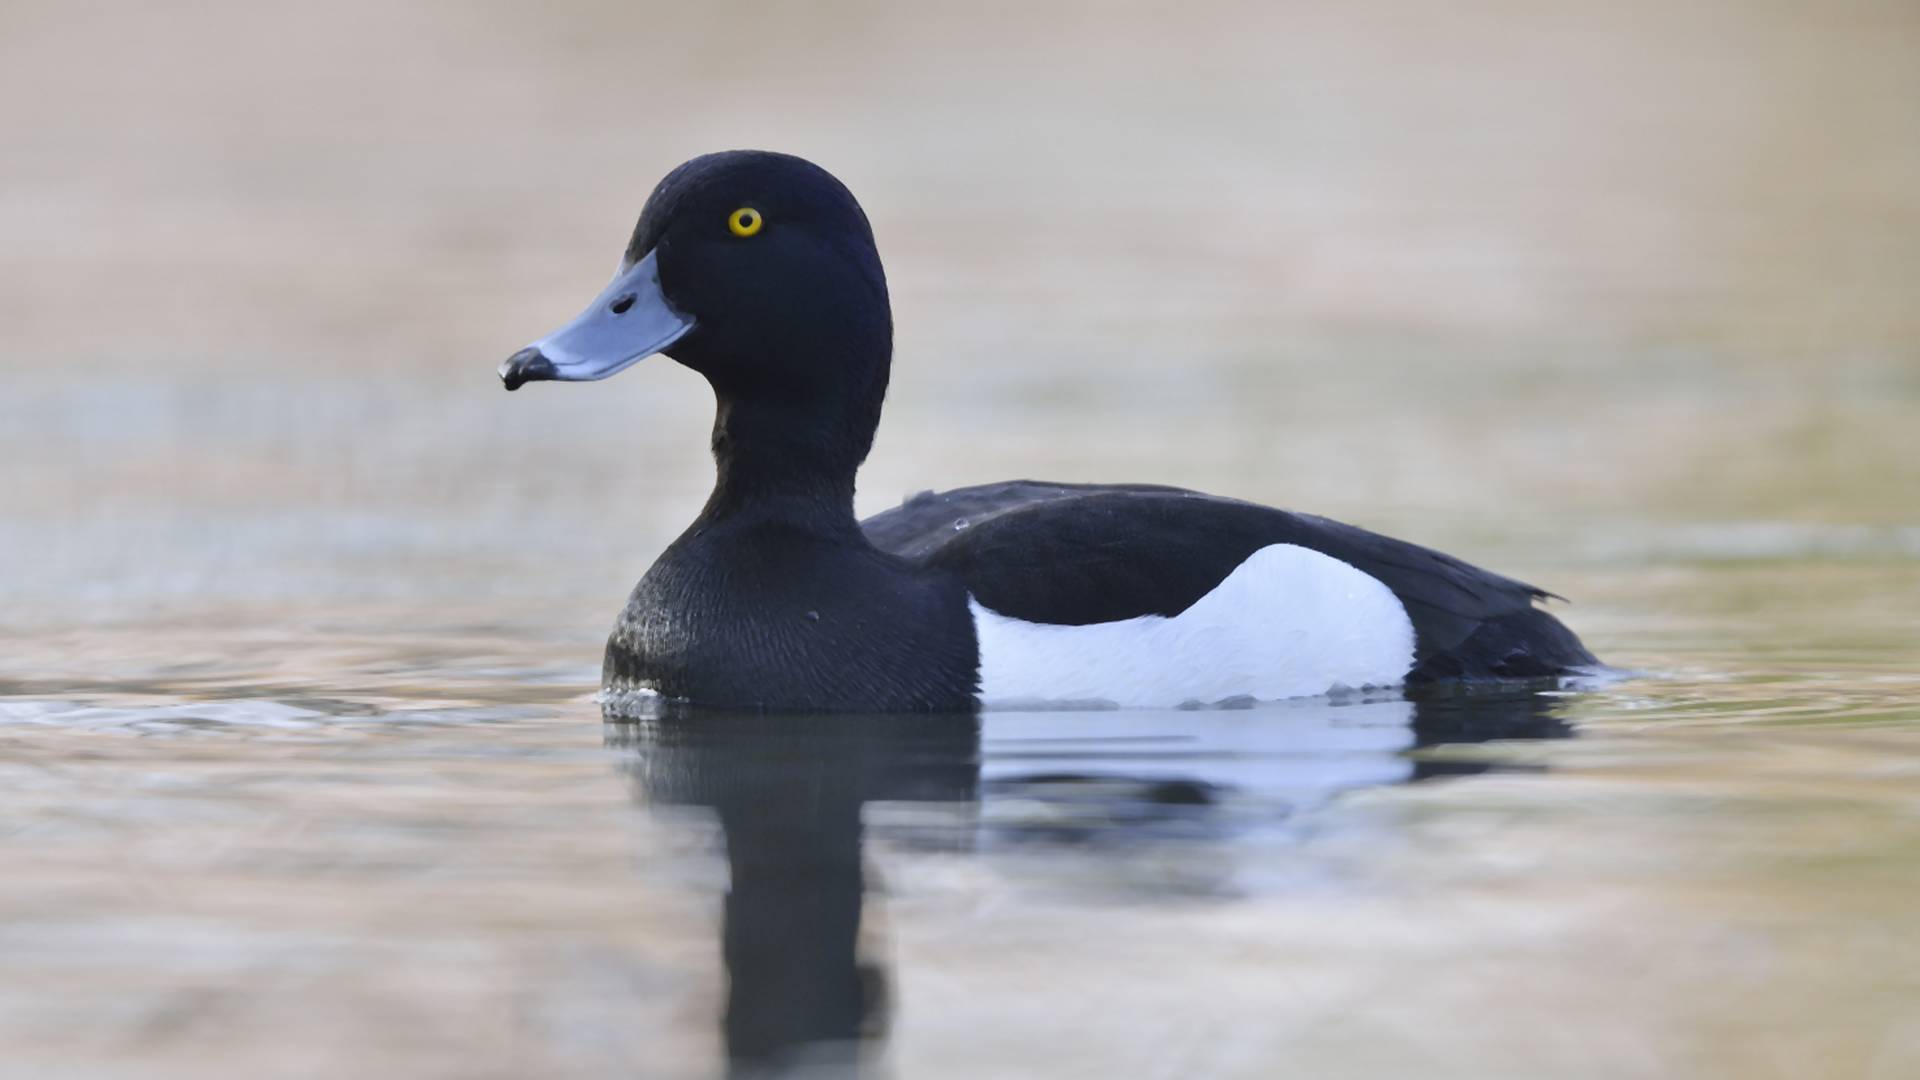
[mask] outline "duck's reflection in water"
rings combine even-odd
[[[625,749],[637,799],[648,806],[709,806],[723,830],[731,882],[723,906],[721,953],[729,979],[723,1030],[733,1076],[860,1073],[884,1035],[891,1003],[883,949],[867,911],[871,872],[863,856],[868,803],[945,804],[956,812],[938,816],[939,846],[961,851],[1012,841],[1094,846],[1228,833],[1246,820],[1218,809],[1232,800],[1283,818],[1351,789],[1487,770],[1493,762],[1459,755],[1430,758],[1411,752],[1442,744],[1567,737],[1553,694],[1507,691],[1371,700],[1287,702],[1242,710],[990,713],[936,716],[786,716],[663,709],[643,719],[607,714],[608,745]],[[897,826],[912,842],[930,839],[925,823]]]
[[[980,730],[974,715],[781,716],[703,712],[630,720],[608,716],[608,743],[630,749],[636,797],[649,805],[702,805],[714,809],[724,834],[731,883],[723,905],[721,952],[729,979],[723,1029],[734,1076],[781,1075],[799,1070],[840,1076],[857,1072],[870,1045],[883,1037],[889,1003],[884,963],[877,951],[862,948],[862,914],[867,892],[862,813],[870,801],[971,804],[978,794]]]

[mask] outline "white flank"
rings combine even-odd
[[[981,702],[990,708],[1054,704],[1167,707],[1245,697],[1268,700],[1319,695],[1335,689],[1400,684],[1413,661],[1413,629],[1404,608],[1383,583],[1336,559],[1296,545],[1275,544],[1258,550],[1201,599],[1175,617],[1153,615],[1082,626],[1038,624],[1004,616],[971,600],[981,655]]]

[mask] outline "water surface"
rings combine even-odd
[[[1589,636],[1652,674],[1581,690],[1270,704],[1243,710],[989,714],[985,717],[605,723],[579,655],[513,628],[426,624],[386,642],[246,640],[219,626],[149,627],[155,653],[219,658],[130,668],[125,628],[68,636],[121,657],[111,675],[81,686],[14,676],[0,710],[8,786],[0,1038],[21,1070],[83,1067],[90,1075],[310,1074],[368,1070],[424,1075],[678,1075],[712,1075],[724,1060],[827,1039],[816,1059],[881,1061],[901,1075],[1269,1074],[1276,1061],[1316,1075],[1374,1075],[1449,1063],[1458,1075],[1901,1075],[1915,1059],[1920,883],[1920,624],[1888,595],[1917,584],[1910,563],[1787,564],[1662,567],[1659,587],[1689,598],[1682,612],[1636,615],[1655,601],[1642,573],[1595,574],[1583,588],[1615,597]],[[1747,598],[1780,579],[1819,582],[1818,598],[1787,625],[1756,628]]]

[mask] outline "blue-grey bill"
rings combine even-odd
[[[499,375],[509,391],[527,382],[543,380],[587,381],[605,378],[666,348],[693,329],[695,320],[673,308],[661,290],[655,252],[651,252],[616,277],[577,318],[513,355],[499,367]]]

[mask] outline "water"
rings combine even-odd
[[[0,1075],[710,1076],[774,1053],[901,1076],[1911,1077],[1920,1063],[1920,334],[1909,292],[1920,263],[1920,168],[1911,5],[1653,7],[1551,15],[1468,5],[1441,20],[1389,2],[1330,13],[1248,6],[948,15],[585,4],[558,18],[507,7],[207,5],[83,20],[63,4],[9,5],[0,50],[8,167],[0,177],[0,565]],[[1169,482],[1327,514],[1444,548],[1574,598],[1557,612],[1627,678],[1522,693],[1275,703],[1241,711],[999,714],[973,719],[605,722],[594,699],[600,644],[627,589],[704,498],[709,404],[697,378],[656,360],[602,384],[500,393],[492,367],[597,290],[650,183],[678,158],[723,144],[799,149],[841,171],[872,212],[895,293],[902,354],[859,508],[872,513],[915,491],[1012,477]],[[622,97],[646,39],[645,106]],[[1206,63],[1145,82],[1175,54]]]
[[[859,1052],[905,1075],[1267,1074],[1277,1061],[1315,1075],[1391,1074],[1442,1061],[1442,1074],[1903,1076],[1914,1059],[1920,856],[1920,627],[1883,598],[1915,583],[1912,566],[1800,567],[1830,603],[1773,632],[1755,631],[1741,599],[1784,573],[1774,562],[1668,571],[1661,587],[1723,611],[1614,622],[1597,644],[1680,635],[1700,646],[1662,645],[1658,673],[1588,689],[1406,701],[1300,701],[1229,711],[991,714],[986,718],[603,722],[577,660],[504,629],[421,626],[417,651],[256,641],[253,648],[333,680],[154,671],[55,688],[21,679],[0,708],[8,794],[0,1041],[23,1076],[62,1068],[92,1075],[399,1073],[414,1075],[712,1075],[724,1053],[867,1033]],[[1621,574],[1618,611],[1649,603]],[[166,635],[188,657],[196,637],[182,628]],[[845,1064],[845,1041],[812,1056]]]

